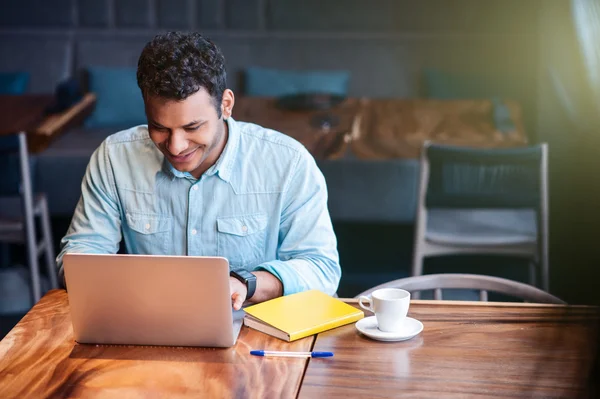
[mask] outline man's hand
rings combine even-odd
[[[265,271],[256,271],[252,273],[257,277],[257,288],[249,303],[259,303],[283,295],[283,286],[280,280],[270,273]],[[237,279],[233,277],[230,277],[230,287],[232,306],[235,310],[239,310],[246,300],[248,292],[247,291],[247,286]]]
[[[247,289],[246,285],[239,280],[231,276],[229,280],[230,284],[230,290],[231,294],[232,306],[235,310],[240,310],[247,296]]]

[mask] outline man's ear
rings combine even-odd
[[[235,101],[235,97],[233,91],[229,89],[226,89],[223,94],[222,100],[221,103],[221,112],[223,119],[227,119],[231,117]]]

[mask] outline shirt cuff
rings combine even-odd
[[[302,279],[299,278],[299,274],[297,268],[284,261],[275,260],[258,265],[254,270],[257,271],[266,271],[272,274],[282,282],[283,288],[283,296],[288,295],[307,290],[308,288]]]

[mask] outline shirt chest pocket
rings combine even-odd
[[[167,254],[168,246],[170,238],[170,234],[172,227],[172,221],[170,217],[154,214],[147,213],[127,212],[126,215],[127,224],[132,233],[130,237],[131,239],[129,245],[133,252],[139,254]]]
[[[233,267],[247,267],[261,262],[265,252],[265,247],[267,219],[266,214],[255,214],[251,215],[227,217],[221,217],[217,218],[217,231],[218,255],[227,258]]]

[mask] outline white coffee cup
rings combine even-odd
[[[386,332],[397,332],[401,330],[404,321],[407,315],[410,303],[410,292],[402,289],[394,288],[385,288],[374,291],[370,297],[364,296],[359,297],[359,305],[364,309],[369,310],[374,313],[377,321],[379,330]],[[364,303],[368,303],[368,306]]]

